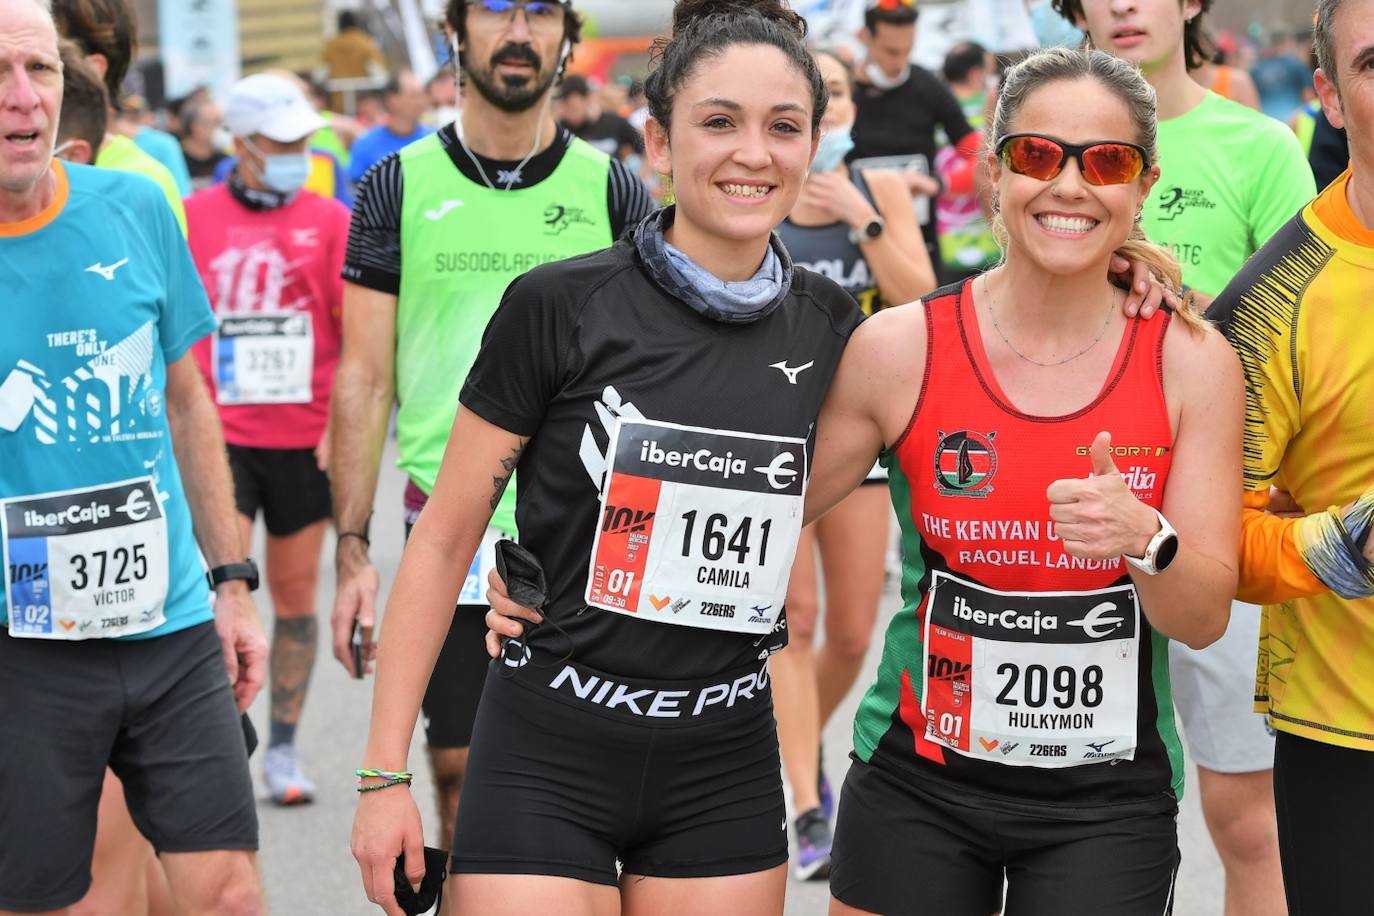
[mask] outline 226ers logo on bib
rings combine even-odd
[[[154,629],[162,624],[169,583],[167,523],[150,477],[112,484],[9,499],[0,503],[0,524],[3,528],[5,594],[8,604],[10,636],[68,641],[133,635]]]
[[[1086,592],[1012,593],[998,591],[934,570],[924,626],[925,667],[921,697],[929,740],[966,756],[1008,765],[1058,768],[1135,757],[1137,720],[1139,612],[1136,590],[1130,584]]]
[[[611,460],[602,489],[600,521],[592,550],[586,598],[590,606],[677,625],[756,634],[770,633],[779,618],[802,523],[807,461],[804,440],[689,427],[652,421],[620,418],[612,434],[609,453]]]

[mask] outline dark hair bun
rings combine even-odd
[[[679,34],[687,29],[694,22],[713,15],[729,17],[754,14],[792,29],[802,38],[808,33],[805,19],[791,8],[785,0],[677,0],[673,13],[673,34]]]

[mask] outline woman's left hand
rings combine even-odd
[[[1118,254],[1113,254],[1109,269],[1113,278],[1123,284],[1129,283],[1123,309],[1127,317],[1139,317],[1146,320],[1152,317],[1162,302],[1176,310],[1182,307],[1181,293],[1170,288],[1153,275],[1148,264],[1142,261],[1131,261]]]
[[[1089,450],[1093,470],[1086,479],[1067,478],[1054,481],[1047,490],[1051,518],[1055,525],[1055,532],[1069,555],[1090,560],[1110,560],[1124,555],[1142,557],[1150,539],[1159,529],[1159,522],[1153,511],[1134,496],[1111,458],[1111,435],[1105,431],[1098,433]]]

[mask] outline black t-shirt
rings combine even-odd
[[[787,297],[767,316],[748,324],[727,324],[707,319],[661,288],[646,271],[633,245],[625,239],[607,250],[535,268],[512,283],[484,335],[482,347],[460,395],[461,404],[493,424],[530,440],[516,469],[519,485],[516,517],[522,541],[544,564],[551,596],[544,612],[570,634],[572,646],[547,622],[530,633],[530,646],[559,657],[570,650],[578,662],[614,675],[668,680],[703,678],[749,664],[785,642],[785,628],[763,637],[665,624],[586,606],[584,599],[593,538],[600,519],[599,495],[614,415],[713,429],[803,439],[814,447],[814,423],[847,339],[861,318],[852,299],[831,281],[798,269]],[[791,368],[811,364],[805,371],[780,372],[777,363]]]
[[[609,112],[603,112],[597,119],[580,126],[562,125],[579,138],[613,157],[619,158],[622,147],[630,147],[634,152],[642,154],[644,149],[642,136],[627,120]]]
[[[865,83],[855,83],[856,118],[853,130],[854,148],[847,158],[850,163],[877,157],[923,157],[925,174],[935,175],[936,127],[942,127],[951,144],[956,145],[967,135],[973,132],[958,101],[947,86],[928,70],[912,64],[909,78],[900,86],[886,91]],[[932,217],[923,221],[922,229],[934,264],[939,264],[936,223]]]
[[[344,280],[393,296],[399,292],[401,275],[401,220],[404,176],[398,153],[392,153],[368,170],[357,185],[343,272]],[[613,238],[618,238],[626,227],[635,225],[653,208],[651,200],[641,181],[613,157],[611,162],[607,192],[607,204]],[[558,168],[573,136],[561,127],[553,143],[521,167],[511,189],[531,188],[549,177]],[[457,139],[455,128],[451,123],[437,133],[453,165],[469,180],[483,184],[483,177]],[[504,184],[521,162],[494,160],[473,153],[487,176]],[[480,234],[481,226],[471,228]]]
[[[957,145],[971,130],[958,101],[948,87],[929,71],[913,64],[908,79],[900,86],[886,91],[862,82],[855,85],[856,118],[853,130],[854,148],[848,157],[849,161],[873,157],[923,155],[932,175],[936,149],[935,130],[938,125],[943,128],[951,144]]]

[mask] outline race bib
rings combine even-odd
[[[279,313],[259,313],[222,318],[220,328],[214,337],[212,360],[215,372],[217,402],[224,405],[311,403],[312,397],[314,347],[312,318],[307,312],[283,312]]]
[[[772,631],[780,615],[802,524],[807,459],[804,440],[688,427],[651,421],[620,418],[612,434],[609,453],[611,460],[602,489],[600,521],[593,545],[585,600],[591,606],[671,624],[717,630],[763,634]]]
[[[168,593],[169,571],[166,520],[150,477],[110,485],[4,500],[2,513],[6,595],[8,600],[10,636],[29,638],[77,640],[133,635],[154,629],[164,622],[164,604]]]
[[[457,600],[458,605],[487,605],[486,592],[489,573],[495,569],[495,544],[505,536],[501,531],[488,527],[485,532],[474,557]]]
[[[1139,633],[1139,611],[1136,591],[1130,584],[1095,591],[1018,594],[992,590],[942,572],[934,571],[924,627],[925,665],[922,693],[928,740],[966,756],[1007,765],[1059,768],[1134,757],[1136,745]]]

